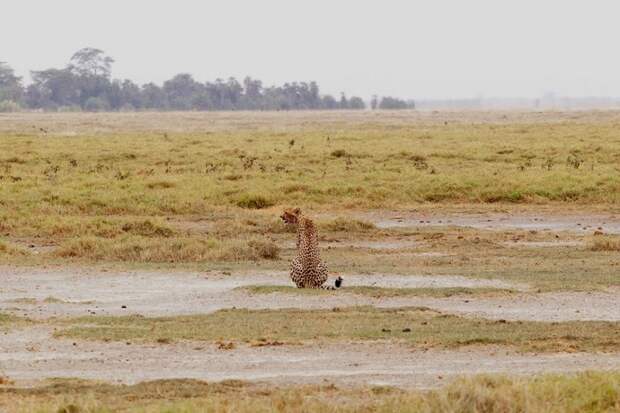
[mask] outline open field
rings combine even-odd
[[[71,411],[72,404],[89,411],[620,411],[617,372],[620,368],[620,207],[620,137],[620,112],[400,112],[37,114],[0,114],[0,406],[17,405],[21,411]],[[344,287],[337,292],[292,289],[286,269],[295,253],[295,234],[277,216],[287,206],[298,206],[317,221],[322,256],[334,275],[344,276]],[[588,370],[606,370],[610,373],[579,373]],[[474,377],[486,373],[512,376]]]

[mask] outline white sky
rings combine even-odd
[[[582,96],[620,96],[620,1],[592,0],[374,0],[176,0],[172,1],[138,0],[8,0],[3,2],[0,29],[0,61],[7,61],[20,75],[27,76],[30,70],[64,66],[77,49],[88,46],[102,49],[115,59],[112,76],[144,83],[151,80],[159,83],[179,72],[189,72],[202,82],[232,75],[241,80],[246,74],[261,79],[268,85],[296,80],[316,80],[324,93],[337,94],[341,91],[367,98],[374,94],[416,98],[452,98],[482,96],[535,97],[551,91],[561,95]]]

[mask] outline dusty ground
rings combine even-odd
[[[110,270],[79,267],[70,268],[56,267],[45,268],[2,266],[1,270],[0,311],[39,320],[92,315],[123,315],[164,316],[206,313],[227,308],[327,308],[362,305],[382,307],[425,306],[444,312],[495,319],[549,321],[586,320],[620,321],[619,289],[614,288],[603,291],[538,293],[525,284],[512,284],[501,280],[435,275],[345,274],[345,289],[330,295],[252,294],[238,288],[250,285],[290,285],[286,271],[247,270],[230,273],[209,270],[199,271]],[[0,373],[24,384],[51,377],[79,377],[129,383],[162,378],[238,379],[290,383],[331,381],[346,384],[386,384],[410,387],[434,386],[456,375],[497,372],[522,374],[620,368],[620,353],[602,354],[519,354],[495,346],[454,350],[414,350],[404,345],[381,343],[363,344],[357,343],[263,347],[239,346],[231,350],[218,349],[215,344],[186,342],[170,344],[140,345],[132,343],[75,342],[52,337],[52,327],[44,323],[0,333]],[[574,233],[576,238],[569,240],[505,243],[514,248],[583,247],[581,236],[597,231],[612,234],[620,233],[620,216],[612,214],[584,215],[541,215],[532,213],[511,215],[499,212],[480,214],[435,214],[413,211],[409,213],[359,214],[360,218],[374,222],[380,227],[458,226],[500,231],[519,229]],[[506,288],[518,291],[509,295],[440,298],[422,297],[373,298],[346,293],[346,285],[361,285],[396,288],[485,287]],[[411,249],[417,245],[410,241],[350,241],[326,242],[324,248],[363,248],[379,250]]]
[[[424,351],[393,344],[348,344],[305,346],[253,347],[244,346],[229,350],[220,350],[215,345],[190,343],[142,345],[119,343],[74,342],[69,340],[50,339],[50,328],[37,327],[0,335],[0,359],[4,372],[20,384],[28,384],[44,378],[79,376],[83,378],[125,383],[132,383],[163,378],[197,378],[212,381],[235,379],[268,381],[283,384],[312,383],[327,381],[346,384],[396,385],[406,387],[426,387],[438,385],[458,375],[481,373],[533,374],[543,372],[570,372],[588,369],[620,369],[620,354],[517,354],[498,348],[473,349],[449,351],[434,350]]]
[[[495,280],[475,279],[457,276],[347,275],[345,285],[362,285],[394,288],[489,287],[517,289],[523,292],[504,297],[450,297],[446,298],[412,297],[375,298],[346,294],[346,288],[332,295],[309,296],[294,294],[250,294],[236,288],[251,285],[290,285],[287,273],[253,273],[226,275],[219,273],[179,273],[144,271],[122,272],[105,272],[81,269],[33,269],[4,267],[0,301],[0,309],[5,312],[36,319],[55,317],[90,315],[125,315],[164,316],[206,313],[226,308],[239,307],[254,309],[277,308],[326,308],[362,305],[382,307],[425,306],[442,311],[495,319],[544,321],[597,320],[620,321],[620,307],[617,303],[618,291],[590,292],[532,293],[523,285],[517,285]]]
[[[497,348],[486,348],[448,351],[432,350],[424,351],[393,344],[347,344],[308,346],[254,347],[242,346],[226,352],[209,343],[185,343],[146,345],[116,343],[76,342],[52,338],[52,329],[45,325],[16,330],[0,335],[0,365],[2,372],[23,385],[48,377],[79,377],[131,383],[161,378],[242,379],[283,383],[334,382],[345,384],[385,384],[409,387],[425,387],[437,385],[454,376],[487,372],[530,374],[544,372],[567,372],[588,369],[620,369],[620,354],[518,354]],[[38,319],[95,314],[121,315],[141,314],[146,316],[203,313],[233,306],[252,308],[328,308],[351,305],[402,306],[426,306],[450,312],[493,318],[529,320],[620,320],[620,308],[617,304],[618,292],[533,294],[525,292],[514,297],[465,299],[457,297],[439,299],[424,297],[377,299],[346,294],[342,291],[330,296],[312,296],[289,294],[250,295],[236,287],[254,284],[287,284],[286,273],[226,276],[221,274],[132,272],[116,273],[79,270],[35,270],[2,268],[4,281],[1,293],[0,309]],[[348,285],[372,285],[396,287],[511,286],[494,280],[477,280],[460,277],[388,276],[364,276],[347,276]]]
[[[497,212],[493,213],[449,214],[438,214],[425,211],[397,212],[387,212],[383,211],[357,214],[360,218],[365,219],[374,223],[381,228],[408,227],[429,227],[456,226],[498,231],[519,229],[524,230],[549,231],[568,231],[580,234],[591,234],[595,231],[600,231],[609,234],[620,234],[620,215],[607,213],[589,214],[553,214],[529,212],[517,215]]]

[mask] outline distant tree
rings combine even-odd
[[[17,104],[21,101],[23,93],[23,89],[21,81],[21,77],[16,76],[13,69],[7,64],[3,62],[0,62],[0,102],[5,101],[10,101]]]
[[[372,110],[376,110],[378,106],[379,100],[377,95],[373,95],[371,101],[371,108]]]
[[[359,97],[354,96],[349,99],[348,106],[351,109],[365,109],[366,107],[365,102]]]
[[[110,111],[110,106],[108,100],[102,97],[90,97],[85,103],[83,108],[87,111],[93,112]]]
[[[405,101],[401,99],[392,97],[383,97],[380,102],[378,107],[380,108],[378,109],[406,109],[410,108],[410,105]]]
[[[167,98],[166,94],[162,88],[157,85],[153,83],[149,83],[142,86],[141,91],[142,107],[152,109],[167,109],[168,107]]]
[[[193,101],[196,96],[199,95],[201,90],[204,86],[194,80],[190,74],[185,73],[183,74],[178,74],[171,79],[164,82],[163,89],[165,93],[171,109],[180,110],[189,110],[193,109]]]
[[[329,95],[325,95],[322,99],[322,108],[324,109],[328,109],[330,110],[339,108],[339,104],[333,96]]]
[[[69,69],[49,69],[41,71],[34,71],[30,73],[34,83],[27,89],[27,100],[30,107],[53,109],[64,106],[81,106],[81,100],[82,92],[80,88],[79,80]]]
[[[114,61],[111,57],[105,55],[102,50],[94,48],[83,48],[74,53],[70,60],[70,63],[68,67],[71,71],[81,76],[89,76],[93,77],[102,76],[106,78],[109,78],[111,74],[111,66]]]
[[[142,91],[139,86],[130,80],[126,79],[121,84],[121,107],[125,108],[130,107],[134,109],[139,109],[143,107],[143,100]]]
[[[6,64],[0,64],[0,100],[20,100],[30,107],[54,110],[86,110],[90,111],[155,109],[160,110],[233,110],[252,109],[257,110],[354,109],[365,109],[365,102],[359,97],[347,98],[343,92],[338,100],[330,95],[322,95],[316,82],[294,82],[276,86],[265,87],[261,81],[247,76],[241,83],[234,77],[202,83],[195,80],[190,74],[180,73],[165,81],[162,86],[149,82],[140,87],[130,80],[112,79],[112,65],[114,60],[98,48],[83,48],[73,54],[67,66],[61,69],[54,68],[31,72],[33,81],[24,92],[19,79]],[[415,107],[414,102],[387,97],[379,101],[374,95],[371,104],[372,108],[394,108]]]
[[[349,106],[349,104],[345,94],[342,91],[339,103],[339,108],[342,109],[347,109]]]
[[[263,86],[261,81],[253,79],[249,76],[244,79],[243,84],[243,100],[241,108],[250,110],[255,109],[262,109],[264,105]]]

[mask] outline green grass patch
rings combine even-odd
[[[553,323],[476,319],[444,314],[424,308],[377,309],[369,306],[328,310],[251,310],[239,309],[221,310],[211,314],[162,318],[147,318],[139,316],[119,317],[85,317],[69,321],[55,336],[79,339],[124,341],[131,340],[151,342],[159,341],[194,340],[215,342],[221,340],[250,343],[269,341],[291,343],[325,341],[365,341],[388,340],[406,343],[419,347],[442,347],[449,348],[480,344],[489,344],[513,346],[522,351],[617,351],[620,345],[620,322],[565,322]]]
[[[17,327],[23,326],[32,322],[29,320],[24,318],[11,315],[10,314],[0,313],[0,331],[5,331]]]

